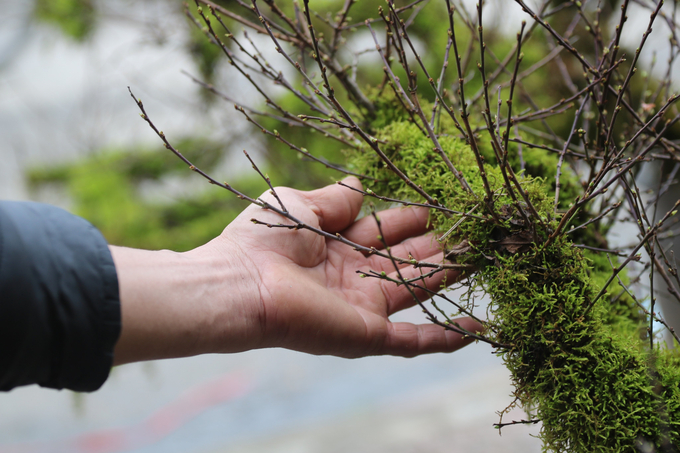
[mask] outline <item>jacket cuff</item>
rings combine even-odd
[[[121,314],[117,274],[107,243],[99,231],[86,221],[56,207],[37,203],[2,201],[0,205],[0,325],[0,342],[5,350],[0,353],[0,389],[5,390],[18,386],[37,383],[42,386],[59,389],[66,388],[78,391],[94,391],[101,387],[109,375],[113,360],[113,349],[121,331]]]

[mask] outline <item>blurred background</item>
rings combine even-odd
[[[55,204],[84,217],[97,226],[111,243],[153,249],[187,250],[214,237],[246,204],[207,184],[166,151],[142,119],[127,90],[128,85],[142,101],[153,120],[179,148],[218,179],[229,181],[251,196],[266,189],[240,151],[246,149],[277,184],[307,189],[327,184],[337,175],[317,166],[300,167],[296,155],[259,135],[229,103],[204,93],[183,71],[211,83],[219,81],[222,91],[256,108],[261,98],[225,62],[185,17],[181,2],[169,0],[0,0],[0,195],[1,199],[34,200]],[[108,382],[97,393],[83,394],[30,387],[0,394],[0,453],[57,452],[109,453],[126,452],[297,452],[539,452],[538,425],[505,427],[501,437],[493,424],[512,399],[508,373],[486,344],[474,344],[455,354],[406,359],[381,357],[352,360],[310,356],[283,350],[262,350],[236,355],[210,356],[128,365],[114,369]],[[485,25],[514,37],[517,10],[494,7]],[[426,322],[418,309],[397,315],[394,319]],[[311,151],[320,138],[296,137]],[[506,421],[527,418],[516,408],[504,416]]]

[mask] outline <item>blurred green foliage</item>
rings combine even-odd
[[[96,12],[94,4],[92,0],[36,0],[34,13],[36,18],[42,22],[49,23],[58,27],[64,35],[81,42],[86,40],[91,34],[95,27],[96,16]]]
[[[85,218],[100,230],[111,244],[150,249],[169,249],[184,251],[205,243],[220,234],[224,227],[247,206],[247,202],[239,200],[232,194],[216,187],[206,185],[206,190],[182,198],[170,199],[163,202],[148,200],[142,196],[140,189],[144,184],[160,183],[161,179],[186,174],[190,177],[201,178],[198,174],[190,173],[186,165],[160,146],[155,149],[103,150],[80,162],[49,168],[35,168],[28,173],[28,180],[33,190],[46,189],[58,185],[66,189],[73,203],[73,212]],[[198,139],[184,139],[175,145],[198,167],[210,173],[226,154],[222,145]],[[309,189],[330,181],[323,174],[317,175],[312,172],[298,173],[270,167],[265,162],[260,170],[267,171],[274,182]],[[254,171],[229,181],[241,191],[253,197],[258,196],[267,189],[266,182]]]

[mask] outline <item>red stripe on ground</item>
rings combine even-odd
[[[243,373],[229,373],[191,388],[176,399],[155,412],[141,423],[118,428],[101,430],[82,434],[72,438],[50,442],[31,442],[0,446],[0,453],[35,453],[54,452],[93,453],[114,453],[136,449],[155,443],[175,431],[195,417],[206,410],[246,394],[253,388]]]

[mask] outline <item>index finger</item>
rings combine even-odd
[[[429,209],[421,207],[398,207],[376,213],[380,219],[383,236],[383,240],[379,239],[380,232],[375,219],[371,216],[364,217],[355,222],[342,232],[343,236],[351,241],[367,247],[383,248],[385,243],[389,246],[400,243],[406,239],[416,236],[420,236],[428,230]]]

